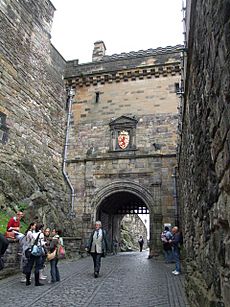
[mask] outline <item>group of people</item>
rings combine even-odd
[[[180,249],[183,242],[183,238],[182,235],[177,226],[174,226],[170,232],[169,226],[165,226],[164,230],[161,234],[161,240],[163,245],[163,249],[166,263],[175,262],[175,270],[171,272],[175,275],[179,275],[181,273],[180,254]]]
[[[48,254],[55,254],[55,256],[49,259],[50,261],[50,266],[51,282],[60,282],[60,275],[58,267],[58,251],[60,246],[63,246],[63,240],[61,237],[61,231],[56,231],[54,228],[51,232],[50,228],[44,229],[44,225],[39,225],[35,222],[30,223],[30,224],[24,235],[20,233],[20,221],[23,215],[23,212],[18,212],[16,217],[11,218],[8,223],[7,228],[7,232],[15,232],[16,236],[19,240],[22,250],[21,266],[22,271],[25,275],[25,281],[27,286],[31,284],[31,273],[34,266],[35,286],[39,286],[44,285],[39,281],[47,278],[42,273]],[[94,229],[91,234],[86,247],[87,252],[92,256],[94,267],[94,277],[98,278],[101,266],[101,258],[105,256],[108,250],[107,234],[102,228],[101,221],[96,221]],[[169,226],[165,226],[164,230],[161,234],[161,238],[166,262],[175,262],[176,267],[172,273],[178,276],[181,272],[180,257],[180,246],[182,243],[182,235],[179,231],[178,227],[174,226],[170,232]],[[2,235],[0,235],[0,259],[1,261],[2,257],[8,246],[8,240]],[[43,252],[34,255],[32,251],[35,244]],[[138,241],[141,253],[143,247],[144,241],[141,235]],[[0,261],[0,268],[2,262]]]
[[[35,286],[39,286],[44,285],[39,281],[47,278],[43,274],[43,269],[48,255],[56,251],[56,253],[53,258],[49,260],[50,264],[50,268],[51,280],[52,283],[60,281],[60,275],[58,267],[58,263],[59,259],[58,251],[60,246],[63,246],[63,240],[61,236],[61,231],[56,231],[54,228],[51,232],[50,228],[44,228],[43,224],[39,225],[32,221],[29,226],[25,233],[25,237],[19,241],[22,246],[22,262],[21,260],[22,267],[22,271],[26,278],[26,284],[27,286],[31,284],[31,273],[34,266]],[[35,245],[40,248],[40,252],[36,254],[32,252]]]
[[[6,234],[10,237],[14,237],[9,235],[10,232],[14,233],[16,239],[19,241],[21,249],[21,268],[24,275],[22,281],[25,281],[28,287],[31,283],[31,274],[34,267],[35,286],[40,286],[44,285],[40,281],[45,279],[48,277],[43,275],[43,270],[48,255],[54,255],[48,258],[50,263],[50,267],[51,281],[52,283],[60,281],[60,275],[58,267],[59,253],[61,246],[63,249],[63,240],[61,236],[61,231],[54,229],[51,231],[49,227],[44,229],[44,225],[33,222],[29,225],[24,235],[20,231],[20,221],[23,216],[23,212],[18,212],[16,217],[12,217],[9,221],[7,225],[7,230]],[[2,234],[0,237],[0,254],[2,257],[7,248],[9,243],[7,239]]]
[[[48,277],[43,275],[43,268],[44,268],[46,259],[48,258],[50,263],[51,282],[60,282],[60,275],[58,267],[58,262],[59,258],[58,251],[60,246],[63,246],[63,240],[61,236],[61,231],[53,229],[52,232],[49,227],[44,229],[44,225],[40,224],[40,225],[35,222],[30,223],[25,233],[25,234],[20,233],[20,221],[23,216],[23,212],[18,212],[16,217],[12,217],[7,224],[7,231],[9,238],[15,237],[19,241],[21,248],[21,268],[24,275],[22,281],[25,281],[28,287],[31,283],[31,273],[34,266],[35,287],[44,285],[40,281],[45,279]],[[106,256],[108,249],[107,233],[102,228],[101,221],[96,221],[95,228],[91,234],[86,249],[89,252],[93,259],[94,267],[94,275],[96,279],[99,275],[101,264],[101,258]],[[0,254],[1,260],[9,244],[8,240],[2,235],[0,235]],[[34,255],[32,251],[35,244],[42,252]],[[56,251],[54,258],[50,259],[47,255],[52,254]]]

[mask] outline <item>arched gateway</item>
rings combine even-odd
[[[157,230],[157,223],[154,223],[154,202],[154,198],[151,192],[146,188],[134,182],[121,180],[113,182],[99,189],[93,198],[91,208],[94,208],[94,220],[98,219],[102,220],[103,226],[107,229],[110,240],[112,240],[115,235],[119,237],[120,231],[120,225],[121,221],[125,214],[141,214],[146,213],[150,215],[150,252],[156,251],[159,247],[158,240],[159,234]]]

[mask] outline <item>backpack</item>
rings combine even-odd
[[[161,234],[161,240],[163,243],[163,244],[168,242],[168,240],[166,236],[167,231],[163,231]]]

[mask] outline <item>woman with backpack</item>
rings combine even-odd
[[[32,270],[34,265],[35,265],[34,273],[35,277],[35,286],[42,286],[44,285],[39,282],[39,272],[41,268],[42,264],[42,255],[45,253],[41,251],[44,251],[43,247],[45,244],[44,238],[44,234],[40,231],[39,232],[40,227],[35,224],[37,223],[31,223],[29,228],[26,234],[26,239],[28,246],[29,247],[25,250],[25,254],[28,259],[28,262],[24,270],[24,271],[26,275],[26,286],[29,286],[31,283],[30,279]]]

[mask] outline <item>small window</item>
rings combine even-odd
[[[179,83],[175,83],[175,93],[179,94],[178,93],[180,92],[180,88]]]
[[[6,115],[4,113],[0,112],[0,127],[5,126],[6,122]]]
[[[1,111],[0,113],[0,143],[5,144],[7,143],[8,137],[8,129],[6,125],[6,114],[2,113]]]
[[[100,96],[100,92],[96,92],[95,95],[96,95],[95,98],[95,103],[98,103],[99,101]]]

